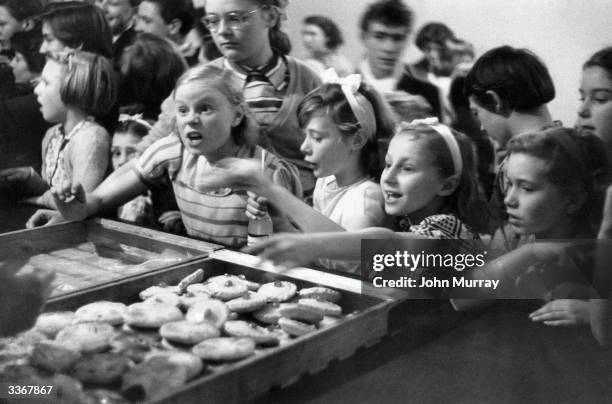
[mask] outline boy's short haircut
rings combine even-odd
[[[515,48],[508,46],[501,46],[488,51],[477,60],[465,79],[464,93],[466,97],[474,96],[480,105],[488,109],[492,106],[492,99],[486,91],[493,91],[512,109],[518,111],[530,111],[553,100],[555,96],[555,88],[551,77],[545,64],[533,53],[526,49]]]
[[[64,104],[78,107],[86,114],[98,118],[104,117],[111,109],[116,101],[117,93],[117,84],[116,75],[112,65],[108,59],[102,56],[88,52],[77,51],[65,57],[61,57],[60,63],[66,65],[66,71],[60,87],[60,97]]]
[[[182,36],[186,36],[194,25],[194,10],[190,1],[186,0],[141,0],[144,1],[148,1],[157,5],[162,19],[167,23],[171,23],[174,19],[178,19],[182,23],[179,32]]]
[[[380,0],[371,4],[370,4],[361,18],[360,27],[363,33],[364,32],[368,31],[370,23],[374,22],[378,22],[385,25],[394,27],[401,26],[405,27],[407,32],[411,31],[413,23],[413,11],[401,0]]]

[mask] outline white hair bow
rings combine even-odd
[[[134,121],[144,126],[149,130],[153,129],[152,128],[152,125],[144,119],[142,114],[136,114],[134,115],[124,114],[123,113],[119,115],[118,120],[120,122]]]
[[[333,68],[329,68],[323,74],[322,79],[324,84],[336,84],[340,86],[357,120],[368,139],[374,138],[377,132],[376,121],[376,116],[372,104],[368,101],[366,97],[359,92],[360,87],[362,82],[362,78],[360,74],[352,74],[341,78]]]
[[[453,134],[448,126],[440,123],[437,117],[428,117],[428,118],[412,120],[409,124],[404,123],[400,124],[400,130],[404,129],[408,127],[412,129],[418,125],[425,125],[429,126],[437,132],[442,138],[446,144],[450,152],[453,163],[455,174],[461,174],[463,167],[463,161],[458,140]]]

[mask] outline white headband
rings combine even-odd
[[[152,128],[152,125],[144,119],[142,114],[128,115],[130,114],[120,114],[118,120],[120,122],[133,121],[138,123],[144,126],[149,130],[153,129]]]
[[[330,68],[325,71],[322,77],[324,84],[339,84],[361,128],[368,139],[374,139],[377,131],[376,122],[376,117],[372,105],[358,90],[361,84],[361,75],[357,74],[353,74],[342,78],[339,77],[334,69]]]
[[[450,152],[453,163],[455,174],[462,174],[463,164],[459,143],[456,138],[452,133],[449,127],[440,123],[436,117],[430,117],[423,119],[416,119],[410,122],[408,125],[412,130],[414,126],[421,124],[428,125],[440,135],[446,144]],[[402,123],[399,130],[406,129],[406,124]]]

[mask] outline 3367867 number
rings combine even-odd
[[[0,390],[0,398],[21,397],[44,397],[55,396],[56,390],[53,385],[21,385],[6,383],[2,383]]]

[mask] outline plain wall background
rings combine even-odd
[[[405,0],[415,13],[414,32],[427,22],[438,21],[445,23],[461,38],[473,43],[478,56],[490,48],[505,44],[528,48],[536,53],[547,64],[556,87],[557,96],[550,105],[554,119],[561,119],[566,126],[573,126],[578,106],[578,90],[581,67],[588,57],[602,47],[612,45],[612,0],[418,0]],[[353,62],[358,62],[362,53],[358,27],[359,21],[364,10],[374,0],[291,0],[287,9],[290,23],[284,25],[294,47],[293,55],[300,57],[304,54],[300,36],[301,24],[304,17],[311,14],[321,14],[332,18],[341,28],[346,44],[339,50]],[[420,58],[420,51],[413,45],[414,33],[405,54],[407,62]]]

